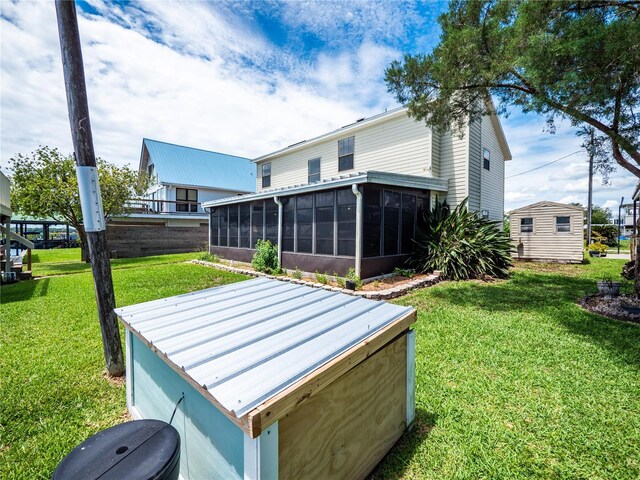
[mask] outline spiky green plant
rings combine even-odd
[[[434,209],[424,212],[424,225],[419,229],[410,262],[417,271],[424,272],[439,270],[444,279],[458,280],[488,276],[503,278],[509,275],[508,269],[512,265],[510,253],[511,249],[510,239],[502,232],[502,222],[491,221],[481,217],[474,212],[469,212],[466,199],[451,211],[446,201],[442,203],[436,202]]]

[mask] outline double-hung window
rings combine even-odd
[[[484,148],[483,151],[483,168],[487,170],[490,170],[490,152],[488,149]]]
[[[196,189],[176,188],[176,211],[181,212],[198,212],[198,207],[197,203],[198,199],[198,194]]]
[[[521,218],[520,225],[520,232],[523,233],[532,233],[533,231],[533,218],[531,217],[524,217],[526,218]]]
[[[354,136],[352,136],[338,141],[338,157],[339,155],[338,169],[339,171],[352,170],[354,167]]]
[[[559,216],[557,217],[556,218],[556,231],[557,233],[561,233],[570,232],[570,216]]]
[[[320,175],[320,158],[316,158],[308,161],[308,184],[319,182],[321,178]]]
[[[271,163],[269,162],[270,163],[266,163],[261,166],[262,169],[261,173],[262,179],[262,188],[266,188],[271,186]]]

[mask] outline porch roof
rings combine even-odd
[[[268,189],[255,193],[235,196],[202,203],[203,208],[219,206],[274,197],[306,193],[349,186],[355,184],[363,184],[367,183],[444,192],[448,192],[448,181],[440,178],[408,175],[376,171],[367,171],[326,179],[316,183],[296,185],[287,187]]]

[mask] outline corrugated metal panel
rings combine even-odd
[[[159,179],[162,183],[173,184],[199,186],[242,192],[255,192],[255,166],[246,158],[171,144],[144,138],[143,142],[147,149]]]
[[[161,352],[197,383],[207,389],[220,404],[240,417],[300,379],[385,327],[411,313],[413,309],[315,288],[268,279],[254,279],[247,281],[118,309],[117,313],[124,322]]]

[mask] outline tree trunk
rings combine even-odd
[[[81,252],[81,260],[86,263],[90,263],[89,247],[88,246],[87,235],[85,231],[84,227],[81,223],[81,225],[75,226],[80,240]]]

